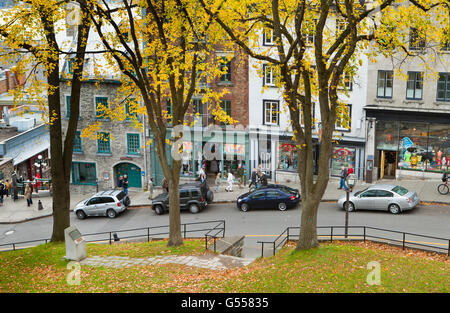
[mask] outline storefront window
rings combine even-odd
[[[428,124],[422,123],[415,123],[401,122],[399,132],[400,136],[399,141],[399,167],[406,169],[414,169],[425,170],[430,163],[432,158],[430,154],[431,149],[428,145]]]
[[[450,125],[435,125],[431,124],[429,130],[429,145],[431,150],[430,157],[431,160],[427,169],[433,171],[441,171],[446,170],[447,172],[450,168]]]
[[[232,173],[236,173],[239,164],[242,164],[245,159],[245,144],[231,144],[227,143],[223,145],[223,163],[224,165],[223,170],[227,173],[231,171]]]
[[[333,147],[331,175],[334,176],[338,176],[340,175],[341,167],[343,166],[347,169],[351,167],[355,170],[355,162],[356,148],[342,147]]]
[[[279,142],[278,153],[278,157],[277,168],[278,170],[297,171],[297,154],[295,145],[291,142]]]
[[[376,146],[378,150],[383,150],[398,151],[398,132],[399,122],[393,121],[385,121],[379,120],[376,125]]]

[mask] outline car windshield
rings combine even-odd
[[[397,186],[393,188],[392,191],[402,196],[408,193],[408,190],[406,188],[399,186]]]
[[[368,189],[368,188],[361,190],[355,193],[354,195],[357,196]]]

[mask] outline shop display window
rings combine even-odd
[[[278,170],[297,171],[297,152],[294,143],[290,142],[279,142],[278,153],[278,157],[277,168]]]
[[[356,150],[355,148],[343,147],[334,147],[333,149],[331,167],[331,175],[334,176],[338,176],[340,175],[341,167],[343,166],[347,169],[351,167],[355,170],[355,160]]]
[[[427,169],[433,171],[441,171],[446,170],[447,172],[450,168],[450,130],[448,125],[441,125],[431,124],[429,128],[429,144],[431,151],[430,155],[431,157],[430,163]]]
[[[428,124],[424,123],[417,123],[401,122],[399,132],[399,143],[398,147],[399,155],[399,162],[398,164],[399,168],[408,169],[426,170],[432,162],[431,148],[428,143]]]

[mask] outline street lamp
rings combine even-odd
[[[43,158],[42,155],[38,155],[37,159],[35,161],[34,166],[36,166],[39,170],[40,175],[40,179],[42,179],[43,178],[42,173],[42,167],[48,166],[47,165],[47,164]]]
[[[350,200],[349,202],[350,195],[350,192],[352,192],[352,190],[356,183],[357,179],[355,174],[349,174],[346,179],[347,186],[346,193],[345,218],[345,238],[347,238],[348,234],[348,214]]]

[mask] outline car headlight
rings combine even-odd
[[[236,200],[238,201],[236,202],[241,202],[243,200],[240,198]]]

